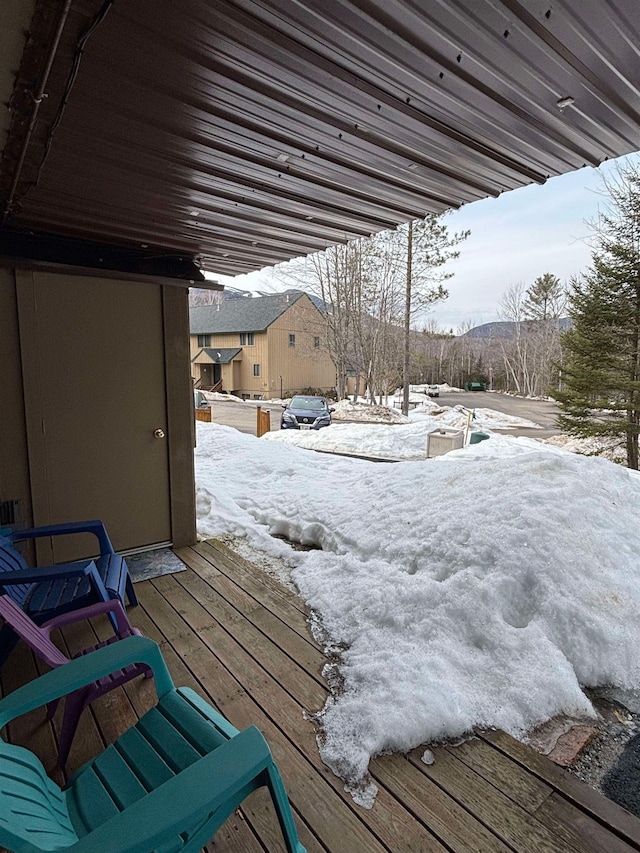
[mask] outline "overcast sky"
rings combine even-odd
[[[600,173],[609,171],[618,160],[597,168],[585,168],[569,174],[551,179],[543,186],[533,185],[505,193],[497,199],[487,199],[470,204],[446,216],[451,231],[471,230],[471,236],[460,245],[460,258],[449,265],[449,270],[455,274],[447,283],[450,298],[433,308],[430,315],[441,327],[455,329],[467,322],[477,325],[498,319],[499,303],[507,287],[521,282],[528,287],[539,276],[549,272],[566,281],[586,267],[590,259],[590,251],[586,239],[591,233],[587,222],[595,217],[602,202]],[[237,277],[213,276],[222,283],[248,290],[276,291],[283,288],[269,269]],[[623,158],[640,164],[640,153]]]

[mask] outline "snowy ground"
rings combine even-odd
[[[270,432],[264,437],[269,440],[309,449],[365,456],[372,458],[413,460],[424,459],[426,455],[427,435],[430,431],[440,428],[462,430],[467,434],[476,430],[483,431],[496,429],[539,428],[538,424],[528,420],[514,417],[490,409],[480,408],[469,410],[461,406],[451,407],[439,405],[436,401],[422,396],[419,405],[410,411],[407,419],[399,410],[362,403],[353,404],[345,400],[335,405],[334,422],[331,427],[313,431],[285,430]]]
[[[598,456],[620,464],[626,464],[626,445],[624,440],[617,437],[602,437],[582,438],[574,437],[564,434],[560,434],[546,439],[546,443],[569,451],[587,456]]]
[[[370,805],[376,789],[366,781],[369,757],[386,750],[407,750],[421,743],[466,734],[475,726],[496,726],[521,737],[533,726],[557,713],[592,716],[593,708],[580,687],[610,684],[626,688],[640,687],[640,578],[636,567],[640,545],[640,479],[607,460],[583,457],[528,439],[500,435],[439,458],[385,465],[306,451],[279,440],[258,439],[215,424],[198,423],[197,469],[199,533],[237,535],[282,566],[289,566],[302,595],[318,614],[331,643],[344,650],[340,657],[341,690],[328,702],[320,718],[325,734],[319,745],[324,761],[356,790],[358,801]],[[340,430],[358,430],[360,447],[380,448],[384,429],[402,444],[422,444],[420,417],[406,425],[335,425],[320,432],[338,438]],[[271,534],[322,547],[322,551],[296,552]],[[389,438],[384,448],[397,457],[399,447]]]

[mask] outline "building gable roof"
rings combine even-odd
[[[220,334],[264,331],[296,302],[306,294],[298,293],[296,294],[279,294],[261,297],[224,300],[219,306],[199,306],[190,308],[190,334]]]
[[[242,348],[238,348],[201,348],[198,352],[191,360],[192,363],[202,363],[208,361],[219,364],[229,364],[238,354],[242,353]]]

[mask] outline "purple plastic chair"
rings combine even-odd
[[[97,649],[134,635],[141,636],[141,632],[130,625],[124,609],[119,601],[115,600],[101,602],[58,616],[39,626],[7,594],[0,595],[0,618],[46,663],[54,669],[70,661],[50,639],[50,633],[57,628],[103,614],[115,619],[117,626],[116,635],[78,653],[74,657],[85,655]],[[152,677],[149,668],[139,663],[119,670],[69,694],[66,698],[58,750],[58,767],[64,768],[82,711],[97,698],[141,675]],[[53,718],[59,699],[48,705],[47,719]]]
[[[125,559],[116,553],[102,521],[90,520],[81,522],[68,522],[16,531],[0,530],[0,594],[7,594],[39,625],[67,612],[91,605],[95,602],[119,599],[124,606],[126,597],[132,606],[138,603]],[[99,553],[95,558],[32,568],[28,567],[24,558],[14,545],[18,541],[89,533],[95,537]],[[18,640],[17,634],[6,624],[0,631],[0,666],[4,663]],[[117,627],[114,616],[109,615],[115,631]]]

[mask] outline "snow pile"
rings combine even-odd
[[[525,428],[542,429],[540,425],[529,420],[513,416],[487,408],[477,408],[472,410],[460,405],[453,407],[439,406],[431,401],[425,406],[421,406],[409,412],[409,420],[416,421],[428,418],[430,422],[435,422],[439,425],[464,429],[469,422],[474,428],[486,430],[497,429],[520,429]]]
[[[541,425],[528,419],[510,415],[488,408],[475,408],[473,411],[473,419],[476,425],[481,426],[482,429],[521,429],[525,428],[532,429],[544,429]]]
[[[616,437],[598,437],[582,438],[560,433],[545,440],[547,444],[563,448],[568,451],[588,456],[598,456],[619,463],[626,463],[626,447],[624,439]]]
[[[246,402],[241,398],[229,393],[214,392],[210,392],[203,389],[196,389],[203,395],[206,400],[213,402]]]
[[[198,423],[197,467],[199,532],[205,535],[234,532],[270,554],[287,557],[302,595],[316,611],[332,641],[347,647],[339,662],[344,690],[329,700],[321,717],[324,733],[320,746],[323,760],[352,786],[365,781],[370,756],[386,750],[407,750],[424,742],[462,735],[476,726],[496,726],[518,736],[557,713],[592,715],[592,707],[580,687],[610,684],[626,688],[640,687],[640,576],[637,556],[640,551],[640,480],[605,460],[578,456],[525,439],[499,436],[428,462],[406,462],[388,466],[303,451],[254,438],[214,424]],[[324,551],[294,552],[270,533],[320,546]]]
[[[408,420],[397,410],[365,404],[351,404],[345,401],[336,405],[350,419],[349,412],[356,411],[358,418],[367,419],[367,412],[383,412],[378,423],[340,423],[336,421],[329,427],[318,430],[284,430],[269,432],[263,438],[267,440],[330,453],[343,453],[374,458],[401,460],[425,459],[426,453],[427,432],[442,427],[464,430],[484,430],[528,427],[539,428],[538,424],[488,409],[475,409],[475,414],[461,406],[452,407],[440,406],[430,399],[422,405],[410,411]],[[398,421],[384,420],[387,416]]]
[[[334,421],[359,421],[367,423],[373,423],[373,422],[390,424],[397,423],[407,423],[408,420],[399,409],[391,408],[387,406],[377,405],[361,402],[354,403],[349,400],[343,400],[331,405],[335,410],[332,417]]]
[[[444,393],[462,392],[462,389],[452,386],[445,382],[446,383],[428,383],[417,385],[410,385],[409,388],[410,392],[420,393],[427,396],[428,390],[434,384],[442,395]],[[402,389],[397,389],[395,393],[398,396],[402,396]]]
[[[334,423],[329,427],[310,431],[292,430],[273,431],[264,435],[262,439],[272,443],[279,443],[327,453],[340,453],[373,458],[397,460],[415,459],[426,459],[426,436],[427,430],[424,424],[408,423],[390,426],[386,424],[352,423],[346,424]]]

